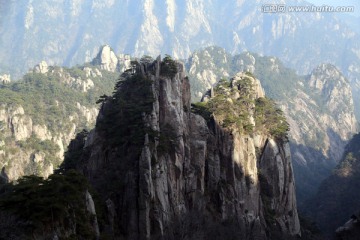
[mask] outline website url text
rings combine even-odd
[[[301,12],[307,12],[312,13],[316,12],[327,13],[352,13],[356,10],[354,6],[331,6],[327,5],[317,6],[313,5],[303,6],[288,6],[284,4],[265,4],[261,6],[261,11],[264,13],[277,13],[296,12],[294,13]]]

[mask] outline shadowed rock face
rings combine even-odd
[[[105,101],[98,116],[97,127],[89,133],[85,143],[70,145],[69,152],[81,150],[82,156],[78,166],[88,177],[100,194],[108,209],[108,221],[110,232],[115,235],[121,235],[128,239],[156,239],[162,236],[167,239],[178,239],[182,236],[201,239],[217,239],[207,227],[218,228],[224,223],[231,223],[239,239],[274,239],[275,235],[280,236],[292,236],[301,234],[296,205],[294,183],[289,146],[285,140],[274,140],[261,133],[242,134],[236,128],[228,129],[222,128],[215,117],[206,122],[204,118],[191,112],[189,81],[185,75],[183,65],[175,62],[178,72],[172,75],[165,72],[166,64],[158,59],[152,63],[138,65],[134,74],[126,73],[122,75],[123,84],[116,91],[124,93],[127,98],[119,101],[120,97]],[[131,97],[137,98],[137,94],[142,94],[145,99],[148,95],[134,89],[131,84],[139,78],[150,82],[147,93],[151,95],[152,102],[141,111],[142,124],[123,126],[121,124],[134,116],[137,107],[130,108]],[[119,124],[123,129],[122,133],[134,134],[142,129],[141,141],[124,140],[126,136],[120,137],[114,145],[114,132],[119,131],[111,124]],[[117,108],[116,102],[122,102],[123,106],[119,112],[113,110]],[[137,106],[143,106],[143,102],[137,102]],[[225,231],[220,234],[229,234]]]
[[[359,191],[360,167],[360,150],[359,146],[360,140],[360,134],[355,134],[346,146],[344,154],[341,160],[330,176],[323,181],[316,195],[307,203],[308,209],[306,213],[314,219],[325,235],[332,236],[336,232],[337,239],[359,239],[360,234],[359,227],[359,213],[360,205],[359,201],[360,195]]]

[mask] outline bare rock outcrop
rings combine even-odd
[[[100,49],[96,57],[93,59],[92,64],[97,65],[99,66],[101,70],[106,70],[112,72],[123,72],[126,70],[131,68],[131,60],[130,55],[124,54],[119,54],[118,57],[109,45],[105,45],[100,48]]]
[[[48,72],[48,65],[45,61],[41,61],[39,64],[34,67],[33,72],[37,73],[41,73],[44,74]]]
[[[3,84],[7,84],[11,82],[11,79],[10,74],[2,74],[4,75],[0,75],[0,83]]]

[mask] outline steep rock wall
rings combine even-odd
[[[137,68],[122,75],[122,81],[135,81],[135,75],[151,81],[150,89],[153,100],[147,112],[141,113],[143,124],[135,126],[125,126],[131,135],[136,127],[145,129],[139,143],[132,140],[124,141],[125,136],[118,136],[121,144],[114,144],[108,139],[113,139],[112,132],[107,130],[113,126],[101,127],[101,122],[108,120],[110,111],[116,108],[113,101],[105,101],[98,116],[97,127],[89,133],[83,145],[74,144],[69,146],[69,153],[80,151],[82,156],[77,165],[88,177],[106,203],[108,212],[108,221],[112,234],[121,235],[128,239],[155,239],[162,236],[168,239],[178,239],[184,234],[194,238],[211,239],[211,231],[205,230],[207,224],[221,225],[221,223],[230,222],[241,239],[275,239],[276,234],[283,236],[300,235],[300,226],[297,213],[294,184],[289,147],[285,139],[274,140],[265,134],[242,134],[238,131],[223,128],[215,118],[208,122],[202,117],[191,112],[189,81],[185,75],[183,65],[176,63],[177,73],[172,75],[165,72],[169,66],[158,58],[153,64],[138,64]],[[112,115],[112,124],[118,124],[130,117],[125,107],[118,113]],[[131,91],[125,84],[117,91]],[[196,225],[197,220],[202,223]]]

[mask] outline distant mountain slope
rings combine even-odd
[[[61,163],[67,146],[76,133],[85,128],[91,128],[95,121],[98,111],[97,101],[101,95],[111,93],[120,71],[129,66],[130,58],[118,59],[111,50],[109,46],[104,46],[94,60],[95,65],[91,64],[70,68],[49,66],[44,61],[37,65],[19,81],[12,83],[0,84],[0,168],[4,167],[10,180],[14,180],[21,176],[33,174],[47,177]]]
[[[350,80],[357,98],[360,99],[360,49],[359,36],[352,26],[359,26],[358,18],[341,19],[338,15],[327,13],[306,13],[302,12],[277,14],[268,14],[261,11],[262,5],[269,2],[264,0],[248,1],[196,0],[169,0],[165,1],[153,0],[134,1],[122,0],[98,0],[80,1],[57,0],[43,1],[25,0],[21,1],[2,1],[0,9],[0,74],[11,73],[14,79],[29,68],[43,60],[52,65],[72,65],[89,61],[97,54],[99,45],[110,44],[119,53],[127,53],[140,57],[144,54],[155,56],[161,53],[168,53],[177,58],[185,59],[195,50],[205,46],[220,45],[232,53],[239,53],[245,50],[278,57],[288,66],[292,67],[302,74],[307,74],[323,61],[337,65]],[[303,0],[277,1],[271,3],[301,6],[309,4]],[[360,101],[356,101],[356,109],[360,114]]]
[[[360,134],[356,134],[345,148],[345,152],[342,159],[331,176],[330,176],[322,183],[316,196],[312,199],[308,201],[307,207],[309,216],[312,216],[317,223],[326,234],[334,234],[335,230],[346,222],[351,218],[357,217],[360,206],[360,194],[359,190],[360,186]],[[345,237],[340,239],[356,239],[354,238],[346,238],[346,230],[341,234]]]
[[[293,154],[295,177],[297,181],[297,194],[300,203],[315,192],[321,181],[330,174],[332,169],[340,159],[346,142],[356,131],[357,125],[354,113],[354,105],[349,82],[335,66],[328,64],[321,64],[308,75],[300,76],[290,69],[285,67],[283,63],[274,57],[264,57],[246,52],[239,55],[233,56],[220,47],[210,47],[193,53],[186,65],[188,69],[194,97],[199,99],[203,91],[211,86],[221,78],[227,78],[238,71],[250,71],[261,81],[267,95],[275,100],[282,108],[290,124],[290,141]]]

